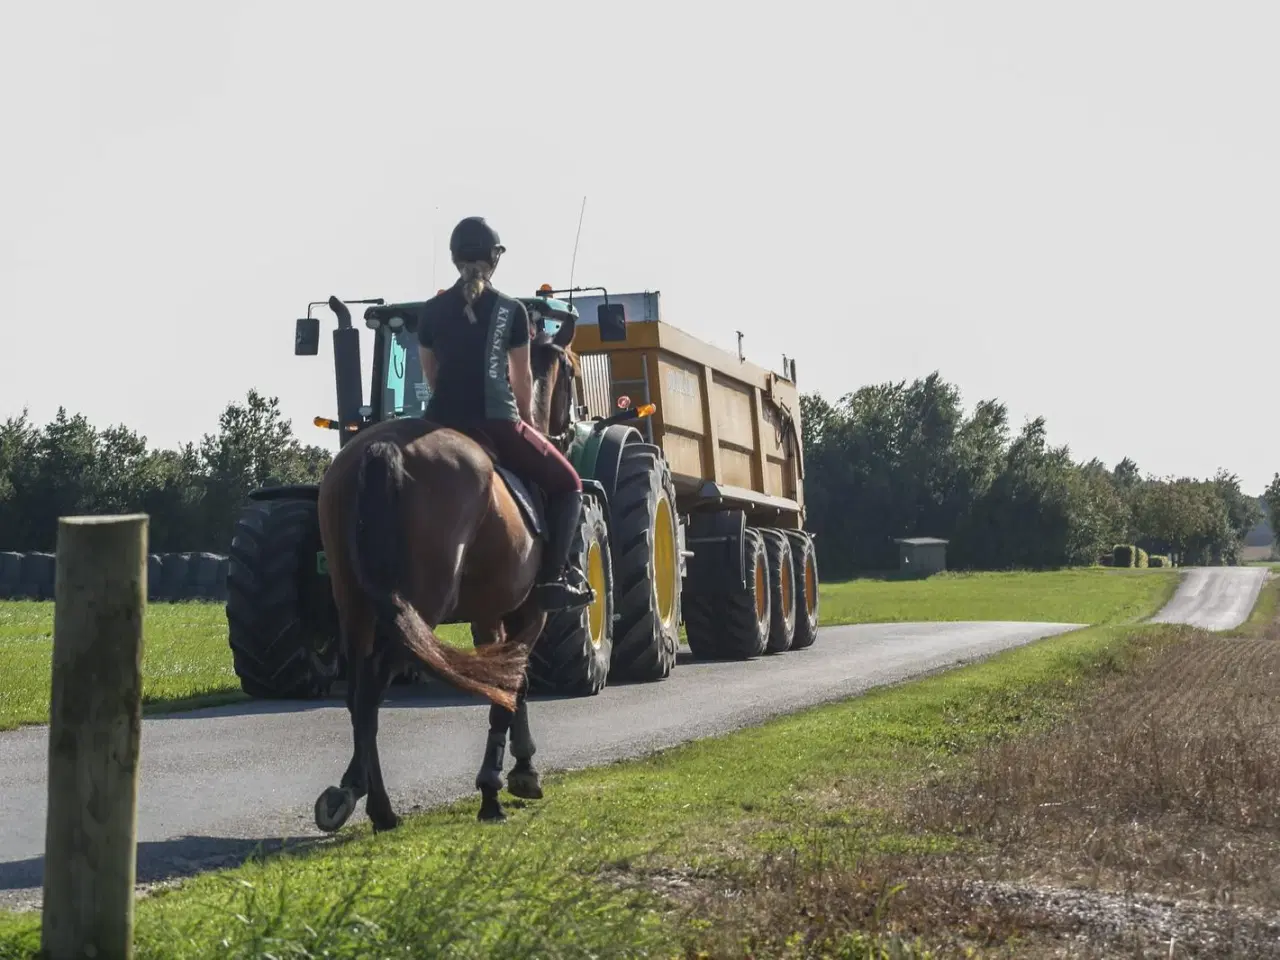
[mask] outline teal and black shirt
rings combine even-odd
[[[527,311],[522,303],[488,286],[471,306],[477,321],[472,323],[464,311],[465,303],[460,282],[425,303],[418,325],[419,343],[433,351],[438,360],[437,383],[423,416],[438,423],[470,423],[485,419],[520,420],[519,411],[509,379],[507,351],[529,343],[529,324]]]

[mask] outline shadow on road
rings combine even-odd
[[[244,839],[195,836],[188,836],[162,841],[137,843],[136,883],[147,884],[193,876],[200,873],[237,866],[259,855],[278,853],[285,850],[295,853],[319,844],[335,842],[329,837]],[[43,887],[44,856],[0,864],[0,891],[39,890]]]

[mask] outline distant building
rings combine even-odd
[[[949,541],[944,539],[924,537],[894,539],[899,546],[900,568],[902,572],[918,576],[928,576],[946,571],[946,548]]]

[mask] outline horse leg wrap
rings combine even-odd
[[[519,760],[531,760],[536,751],[536,745],[531,734],[529,722],[527,701],[522,699],[515,713],[511,727],[511,749],[513,757]]]
[[[476,779],[476,789],[483,791],[487,790],[500,790],[503,784],[502,774],[505,763],[506,735],[505,731],[500,735],[491,732],[486,743],[486,748],[483,762]]]

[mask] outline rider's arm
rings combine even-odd
[[[438,363],[433,349],[420,345],[418,349],[421,368],[425,379],[432,393],[436,390],[436,380],[438,369]]]
[[[509,361],[510,380],[520,416],[528,425],[533,426],[532,406],[533,381],[529,346],[527,342],[521,346],[512,348],[508,351]]]
[[[418,327],[418,350],[421,368],[425,379],[431,392],[435,393],[438,363],[434,350],[434,316],[428,313],[421,318]],[[432,306],[429,302],[428,309]]]

